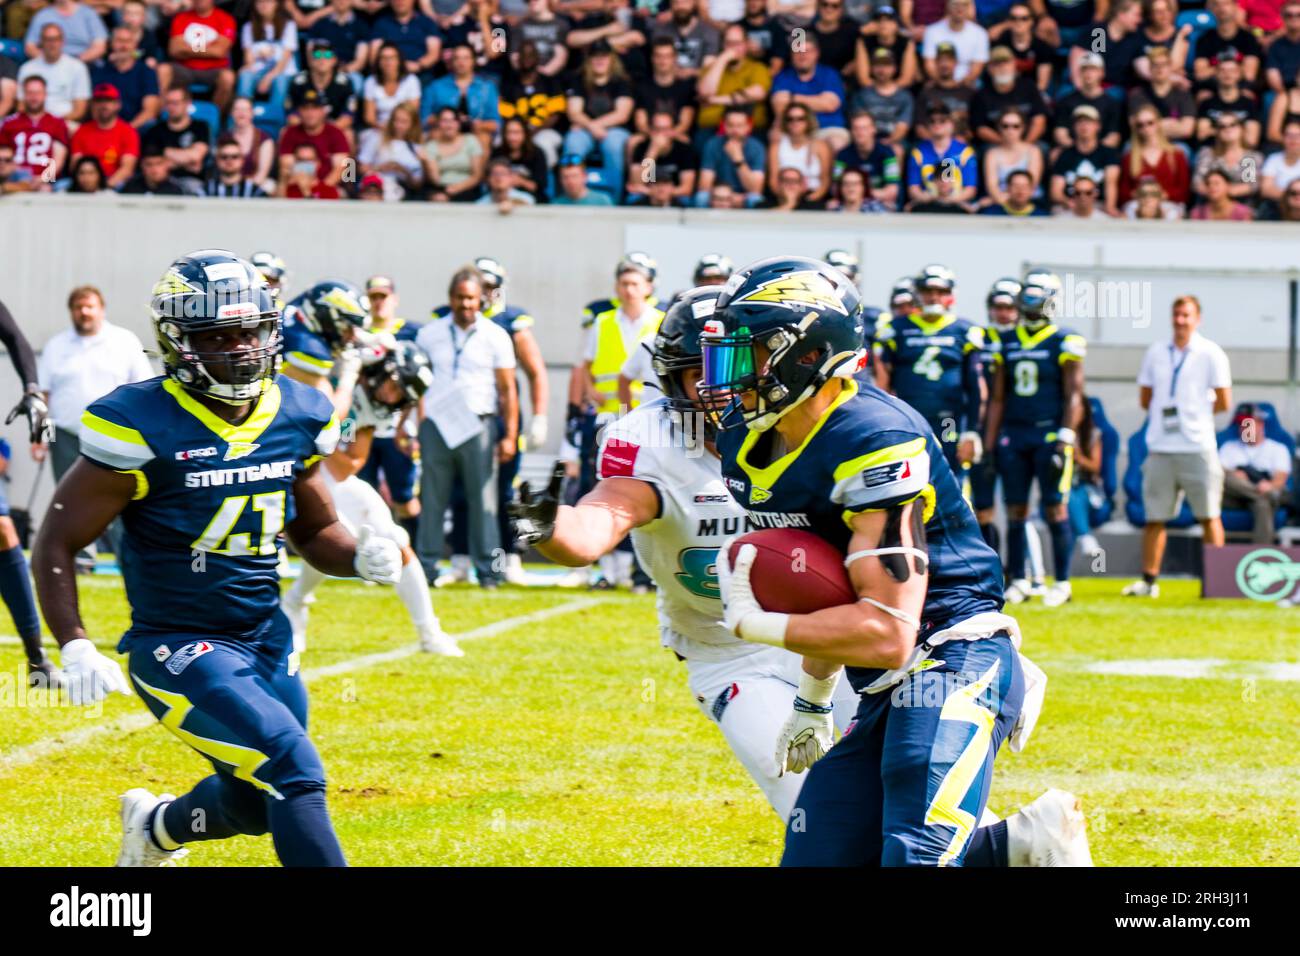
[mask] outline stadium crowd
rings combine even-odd
[[[1300,0],[1209,0],[1208,7],[1165,0],[896,0],[898,6],[864,0],[402,0],[5,0],[0,37],[0,192],[48,191],[478,203],[503,210],[538,203],[675,207],[817,209],[875,214],[906,212],[1090,218],[1300,220]]]

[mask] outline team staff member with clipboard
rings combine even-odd
[[[1202,524],[1204,545],[1219,548],[1225,541],[1220,517],[1224,478],[1218,455],[1214,414],[1229,409],[1231,402],[1231,378],[1228,358],[1220,346],[1200,335],[1201,307],[1195,296],[1185,295],[1174,300],[1172,312],[1172,342],[1153,342],[1145,355],[1138,378],[1140,404],[1148,413],[1146,440],[1149,453],[1143,465],[1143,499],[1146,521],[1143,533],[1143,577],[1122,590],[1128,596],[1156,598],[1160,594],[1157,582],[1166,544],[1166,523],[1177,515],[1184,493],[1197,520]]]
[[[483,316],[485,278],[473,266],[464,266],[453,275],[448,289],[449,317],[429,322],[417,334],[416,343],[428,356],[433,368],[433,385],[423,398],[419,435],[422,468],[420,493],[421,503],[416,550],[430,580],[435,580],[444,548],[444,516],[450,501],[453,478],[459,475],[467,491],[469,548],[480,586],[491,590],[500,585],[503,575],[497,517],[497,488],[499,464],[511,460],[517,453],[518,397],[515,384],[516,358],[509,333]]]

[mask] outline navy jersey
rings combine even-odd
[[[381,329],[375,327],[374,331],[385,331],[391,333],[397,341],[415,341],[419,331],[423,328],[423,324],[400,318],[395,318],[393,326]]]
[[[305,298],[305,292],[290,302],[284,309],[282,325],[282,355],[286,363],[312,375],[329,375],[333,368],[335,361],[332,349],[323,337],[307,328],[301,318],[301,304]]]
[[[1000,610],[1003,604],[1001,559],[983,540],[973,514],[931,428],[915,410],[880,389],[849,382],[800,447],[765,466],[757,463],[775,431],[725,430],[717,438],[727,489],[747,508],[754,528],[783,527],[808,529],[846,553],[851,535],[849,521],[858,513],[882,510],[915,500],[922,507],[930,559],[928,589],[922,617],[921,637],[978,613]],[[851,682],[859,690],[880,675],[878,670],[848,668]]]
[[[929,320],[918,312],[904,318],[886,318],[875,329],[875,357],[890,370],[890,387],[895,394],[922,414],[940,435],[952,428],[959,432],[977,427],[980,408],[979,356],[984,348],[984,330],[967,320],[948,315]]]
[[[1035,333],[1017,325],[1013,332],[1000,334],[995,361],[1006,368],[1007,376],[1002,427],[1012,429],[1055,429],[1060,423],[1064,404],[1063,369],[1067,362],[1082,360],[1086,354],[1086,341],[1072,331],[1049,324]]]
[[[134,476],[137,488],[132,501],[121,514],[124,528],[118,556],[132,613],[132,627],[123,640],[150,633],[188,631],[254,642],[268,629],[279,605],[278,538],[296,515],[293,484],[305,469],[334,450],[340,431],[329,399],[316,389],[279,375],[264,391],[248,419],[240,425],[227,424],[172,379],[161,377],[122,386],[91,404],[81,419],[80,452],[97,465]]]

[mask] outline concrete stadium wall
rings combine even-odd
[[[148,290],[175,255],[203,247],[227,248],[244,255],[269,248],[289,263],[291,293],[326,275],[358,281],[381,271],[397,280],[404,315],[419,320],[445,298],[446,283],[453,269],[477,255],[494,255],[509,268],[509,300],[528,305],[538,320],[538,336],[552,373],[552,447],[558,444],[568,370],[582,340],[576,318],[585,301],[611,293],[613,261],[626,249],[644,249],[659,260],[661,296],[689,286],[692,265],[705,252],[725,253],[739,264],[771,254],[819,255],[837,246],[859,254],[866,302],[881,303],[894,279],[935,261],[948,264],[959,275],[958,312],[982,319],[984,293],[994,279],[1040,265],[1054,267],[1067,278],[1067,323],[1090,338],[1089,391],[1101,397],[1124,436],[1141,423],[1133,380],[1146,344],[1167,338],[1169,301],[1180,292],[1196,293],[1205,305],[1205,333],[1229,349],[1239,397],[1272,400],[1290,427],[1300,427],[1300,411],[1289,376],[1290,284],[1300,277],[1300,232],[1283,224],[1072,222],[974,217],[910,216],[848,218],[830,213],[771,213],[538,207],[503,216],[493,209],[425,204],[254,202],[47,195],[0,199],[0,293],[37,349],[68,322],[64,304],[69,288],[87,282],[104,289],[110,320],[134,330],[149,348],[153,341],[146,310]],[[15,448],[10,502],[25,505],[33,476],[24,433],[17,423],[0,430]],[[17,396],[16,377],[6,361],[0,369],[0,405],[6,410]],[[42,511],[51,485],[47,474],[37,492],[36,511]]]

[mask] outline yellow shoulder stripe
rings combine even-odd
[[[837,483],[854,474],[874,466],[907,460],[914,457],[926,449],[926,438],[919,437],[912,440],[877,450],[842,463],[834,470],[833,477]]]
[[[148,445],[139,431],[113,422],[96,415],[86,409],[81,416],[81,425],[98,433],[117,440],[140,446],[147,449]]]

